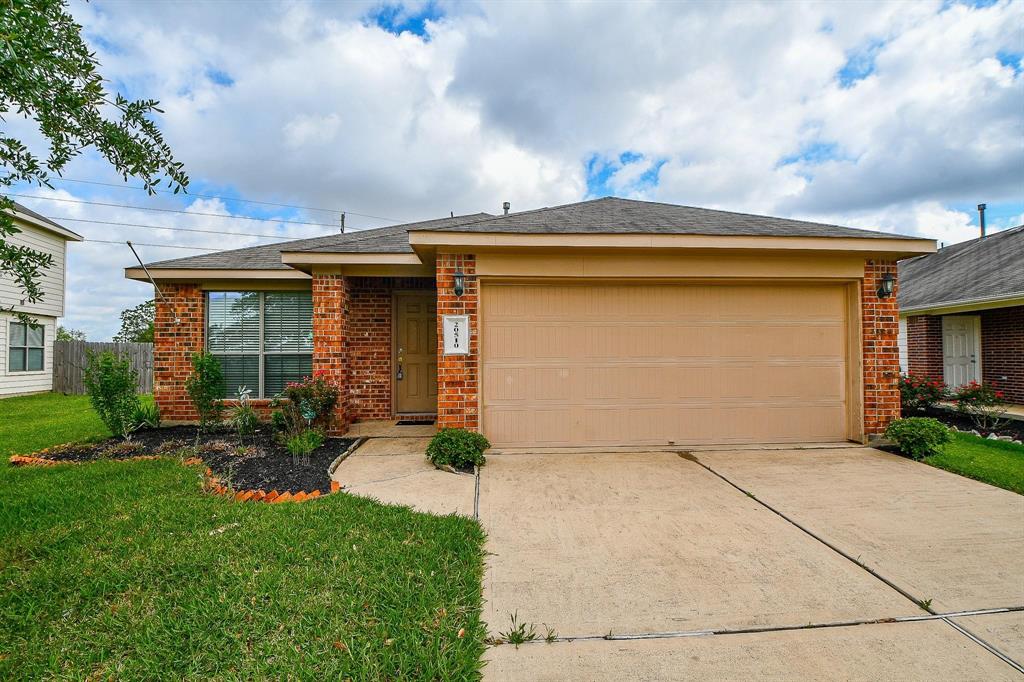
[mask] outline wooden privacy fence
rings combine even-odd
[[[53,391],[66,394],[85,394],[84,373],[88,361],[87,350],[97,354],[108,351],[130,360],[133,367],[139,374],[138,389],[140,393],[153,393],[153,343],[130,343],[71,341],[55,341],[53,357]]]

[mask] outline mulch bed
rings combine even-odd
[[[175,426],[137,431],[129,442],[111,439],[97,443],[58,445],[31,455],[53,461],[82,462],[103,459],[129,459],[145,455],[176,455],[187,449],[187,456],[200,458],[221,482],[234,488],[297,493],[319,491],[325,494],[332,491],[327,469],[355,440],[351,438],[330,438],[310,455],[308,463],[294,463],[291,454],[274,440],[269,427],[262,427],[242,445],[234,431],[221,430],[199,435],[197,444],[197,426]]]
[[[1024,441],[1024,421],[1006,419],[995,431],[978,428],[971,419],[957,412],[936,408],[930,408],[923,411],[907,410],[903,412],[902,417],[932,417],[949,426],[954,426],[961,431],[968,432],[973,430],[978,432],[983,438],[994,432],[998,436],[1009,436],[1015,439]]]

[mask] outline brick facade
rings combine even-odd
[[[881,434],[892,420],[900,417],[900,395],[898,385],[899,369],[897,288],[890,297],[878,298],[877,291],[880,281],[885,272],[897,276],[896,262],[890,261],[880,261],[867,260],[865,265],[861,296],[863,359],[863,412],[864,434],[869,437]]]
[[[191,356],[204,348],[205,295],[198,284],[162,284],[160,290],[163,295],[156,297],[154,327],[153,369],[154,375],[154,397],[161,413],[161,418],[169,422],[198,420],[198,416],[194,409],[184,388],[184,382],[191,373]]]
[[[937,379],[943,379],[943,370],[942,326],[941,317],[933,316],[909,316],[907,320],[907,355],[908,369],[910,373]]]
[[[479,283],[475,276],[475,255],[438,253],[436,265],[436,282],[438,297],[438,426],[479,430],[478,390],[479,386],[479,335],[478,331]],[[471,352],[467,355],[444,356],[443,351],[443,338],[442,319],[443,315],[468,315],[470,319],[469,340]],[[453,292],[454,275],[460,268],[466,277],[464,294],[457,298]]]
[[[339,399],[335,409],[331,433],[337,435],[345,432],[350,422],[349,397],[348,327],[349,313],[349,288],[347,279],[343,275],[314,273],[312,280],[313,317],[312,321],[314,346],[312,364],[314,373],[321,373],[340,387]]]
[[[393,296],[394,291],[433,290],[435,286],[434,278],[404,278],[352,277],[349,286],[349,318],[350,416],[352,421],[388,419],[394,415],[392,397],[393,357]]]
[[[982,360],[983,381],[997,384],[1004,393],[1009,402],[1024,404],[1024,306],[1011,307],[981,311]]]

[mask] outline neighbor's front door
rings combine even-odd
[[[395,295],[396,328],[395,332],[394,361],[395,412],[399,414],[434,414],[437,409],[437,340],[436,295],[432,290],[428,292],[400,293]]]
[[[980,316],[955,315],[942,317],[943,360],[944,382],[953,389],[973,381],[980,381],[980,375],[978,359],[980,349],[978,347],[979,342]]]

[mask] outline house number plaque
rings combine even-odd
[[[443,320],[444,355],[467,355],[469,351],[469,315],[444,315]]]

